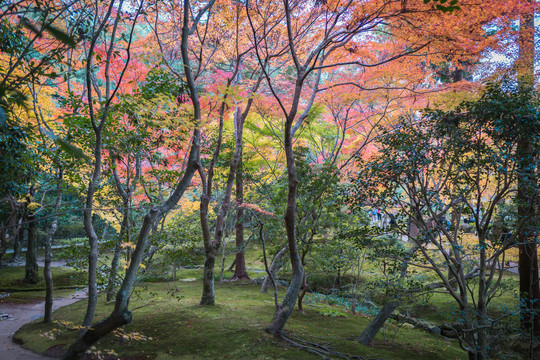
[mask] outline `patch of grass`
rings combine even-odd
[[[28,284],[23,282],[25,275],[25,269],[23,265],[18,267],[8,267],[0,269],[0,291],[20,291],[45,290],[45,281],[43,275],[43,267],[38,268],[40,276],[37,284]],[[71,268],[57,267],[53,267],[52,270],[53,281],[55,288],[79,286],[78,285],[85,283],[86,280],[83,274],[80,273]]]
[[[9,294],[9,296],[0,299],[0,304],[16,304],[35,303],[39,302],[44,301],[45,295],[45,291],[26,291],[22,292],[14,292]],[[54,290],[54,298],[63,297],[67,297],[73,294],[74,290],[72,289],[64,289],[60,290]]]
[[[134,334],[131,340],[120,340],[120,336],[110,335],[100,341],[96,346],[97,350],[112,349],[120,356],[136,355],[158,360],[175,359],[319,359],[315,355],[293,347],[265,333],[263,329],[272,318],[274,311],[272,293],[261,294],[257,285],[244,283],[240,284],[228,282],[222,284],[216,283],[216,305],[212,307],[202,307],[198,305],[201,294],[201,281],[177,282],[180,296],[171,296],[170,283],[146,283],[142,298],[133,298],[130,305],[133,310],[133,322],[125,327],[125,333]],[[306,304],[304,314],[294,311],[286,327],[289,336],[326,345],[336,351],[368,357],[391,359],[465,359],[466,355],[455,342],[416,329],[402,328],[393,339],[396,326],[390,323],[385,326],[386,330],[377,336],[375,345],[366,347],[353,340],[369,322],[370,318],[349,314],[345,317],[321,315],[319,307]],[[42,352],[55,345],[70,344],[78,334],[77,328],[69,325],[32,323],[25,325],[14,337],[33,351]],[[82,301],[58,310],[55,314],[56,319],[68,323],[81,324],[87,302]],[[95,319],[102,319],[110,313],[114,304],[106,304],[101,296]],[[343,308],[325,305],[329,313],[343,312]],[[284,296],[284,288],[279,288],[280,297]],[[190,273],[184,278],[188,278],[194,274]],[[45,333],[51,336],[40,336]]]

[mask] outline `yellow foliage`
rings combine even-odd
[[[33,211],[38,209],[42,207],[42,205],[38,203],[34,202],[30,202],[27,207],[29,211],[30,210]]]

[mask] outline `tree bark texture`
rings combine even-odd
[[[364,330],[361,335],[356,340],[364,345],[370,345],[373,340],[377,334],[384,325],[386,321],[397,307],[399,304],[399,302],[395,300],[391,300],[384,305],[373,320],[369,324]]]

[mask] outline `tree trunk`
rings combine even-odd
[[[117,277],[118,268],[121,254],[121,242],[122,237],[120,235],[116,243],[113,256],[111,263],[111,268],[110,272],[107,286],[106,301],[109,302],[113,300],[115,292],[115,285]],[[122,232],[119,233],[122,235]]]
[[[206,255],[204,266],[203,275],[203,294],[199,305],[215,305],[214,278],[214,272],[215,258],[217,254],[217,250],[211,249],[205,253]]]
[[[308,288],[307,277],[305,273],[304,274],[302,284],[302,292],[299,294],[297,303],[298,305],[298,311],[302,312],[303,314],[303,298],[304,298]]]
[[[243,126],[249,110],[249,106],[247,106],[245,111],[241,114],[239,108],[236,108],[234,117],[235,131],[235,150],[230,165],[224,194],[224,198],[219,210],[216,220],[216,224],[213,238],[211,242],[205,241],[205,251],[206,257],[204,265],[203,284],[203,293],[201,298],[200,305],[214,305],[215,301],[214,286],[214,272],[215,258],[223,240],[225,221],[229,206],[235,176],[241,154],[243,141]]]
[[[44,323],[48,323],[52,322],[53,304],[53,281],[51,269],[52,253],[52,240],[56,232],[58,223],[58,213],[60,208],[62,196],[62,183],[63,175],[62,170],[58,170],[57,189],[56,188],[57,194],[53,219],[47,233],[47,237],[45,243],[45,251],[44,276],[46,285],[45,306]]]
[[[373,340],[379,331],[384,325],[386,321],[397,307],[399,304],[399,302],[395,300],[390,300],[392,301],[387,302],[365,329],[362,333],[356,340],[361,343],[365,345],[370,345]]]
[[[236,171],[236,201],[238,206],[236,223],[235,227],[236,247],[236,255],[234,263],[235,265],[235,272],[231,280],[250,279],[247,272],[244,255],[244,226],[242,220],[243,210],[240,206],[243,202],[243,177],[242,154],[241,156]]]
[[[19,262],[21,259],[21,255],[22,243],[24,242],[24,238],[26,230],[25,229],[21,229],[17,237],[15,237],[13,244],[13,251],[14,249],[12,260],[14,262]]]
[[[393,298],[385,304],[376,316],[368,325],[357,339],[361,343],[365,345],[370,345],[372,341],[378,332],[399,304],[397,294],[395,294]],[[400,275],[400,280],[402,280],[406,277],[408,266],[408,262],[413,255],[419,247],[416,243],[408,252],[404,260],[401,264]]]
[[[116,297],[115,306],[111,314],[104,320],[99,322],[83,331],[76,340],[70,347],[62,359],[67,360],[77,360],[97,341],[115,329],[131,322],[132,315],[128,308],[131,290],[137,279],[140,264],[144,256],[148,243],[149,236],[155,224],[171,209],[176,205],[189,185],[198,166],[197,159],[200,147],[200,130],[196,129],[194,132],[192,146],[189,157],[189,161],[184,174],[170,198],[159,207],[154,207],[149,211],[145,217],[138,236],[136,247],[132,255],[130,263],[120,288],[117,293]],[[195,115],[198,115],[197,119],[200,119],[200,110],[196,107]],[[196,95],[196,91],[192,85],[191,90]],[[187,48],[183,52],[187,53]]]
[[[20,207],[18,202],[12,197],[8,195],[8,201],[11,209],[9,214],[5,222],[0,227],[0,268],[4,267],[3,266],[3,258],[10,244],[13,239],[19,236],[20,230],[22,225],[26,225],[21,221],[26,219],[26,215],[23,215],[22,219],[18,219],[19,209]],[[26,214],[26,206],[24,208],[24,214]],[[30,202],[27,198],[26,205]],[[33,191],[33,188],[30,189]]]
[[[109,302],[113,300],[115,291],[115,287],[117,276],[118,269],[121,253],[121,247],[128,224],[128,216],[127,209],[123,216],[120,232],[118,238],[116,242],[112,261],[111,262],[111,268],[110,272],[107,286],[107,290],[106,301]]]
[[[274,279],[276,275],[283,264],[283,263],[282,259],[288,248],[285,246],[277,253],[272,262],[269,270],[272,275]],[[270,276],[267,275],[265,278],[261,287],[261,293],[266,293],[270,284],[271,284],[271,280]]]
[[[284,327],[294,308],[302,282],[304,274],[304,270],[301,263],[296,238],[296,220],[298,179],[297,177],[293,147],[292,125],[296,116],[302,88],[304,73],[302,69],[297,69],[297,78],[291,110],[287,116],[285,124],[284,135],[284,146],[287,164],[288,184],[288,192],[287,205],[285,215],[285,222],[289,251],[291,264],[292,274],[289,286],[283,302],[277,308],[272,322],[265,330],[274,336],[280,336],[283,332]]]
[[[28,239],[26,255],[25,275],[24,282],[30,284],[36,284],[39,280],[39,276],[38,274],[39,270],[37,262],[37,245],[36,218],[33,210],[28,209],[28,214],[27,218],[28,224]]]
[[[517,180],[518,184],[517,200],[518,208],[518,219],[525,221],[517,235],[519,251],[520,296],[522,305],[520,317],[522,330],[533,332],[536,336],[540,336],[540,287],[538,273],[538,264],[537,245],[535,241],[534,224],[536,188],[536,179],[534,165],[535,150],[531,140],[531,134],[523,127],[517,146],[518,170]],[[534,83],[534,10],[528,9],[521,13],[519,35],[519,57],[517,61],[518,80],[521,91],[532,91]]]
[[[226,254],[226,247],[227,243],[226,238],[228,237],[227,233],[224,237],[223,243],[221,247],[222,252],[221,263],[220,279],[220,283],[223,283],[223,277],[225,268]]]
[[[83,214],[83,224],[89,243],[88,266],[88,292],[87,309],[82,324],[84,326],[91,326],[94,317],[98,294],[97,283],[98,242],[97,234],[93,225],[93,212],[94,196],[97,189],[101,173],[102,149],[101,132],[96,130],[96,142],[94,151],[95,163],[92,178],[90,181],[86,198],[86,205]]]

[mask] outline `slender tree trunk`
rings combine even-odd
[[[138,236],[136,246],[121,286],[117,293],[114,309],[108,317],[82,332],[63,357],[64,360],[77,360],[97,341],[115,329],[128,323],[132,320],[132,315],[128,308],[131,291],[136,281],[140,265],[148,245],[148,241],[151,231],[164,215],[177,204],[190,184],[194,174],[199,166],[198,160],[200,151],[200,130],[196,128],[193,134],[193,139],[186,168],[184,174],[173,192],[167,200],[159,206],[153,207],[145,217]],[[200,123],[201,117],[200,106],[197,91],[190,66],[187,43],[190,30],[189,22],[190,18],[190,5],[189,0],[184,0],[183,5],[184,9],[181,48],[185,76],[193,104],[194,124]],[[205,9],[208,10],[213,4],[212,0]]]
[[[192,145],[186,170],[181,180],[170,198],[160,206],[152,208],[145,217],[138,236],[136,247],[132,255],[130,263],[123,280],[121,286],[116,295],[115,307],[108,317],[82,332],[77,339],[70,347],[62,359],[67,360],[77,360],[96,342],[115,329],[131,322],[132,315],[129,309],[129,301],[132,288],[136,282],[140,264],[144,256],[146,248],[148,247],[148,238],[155,224],[171,209],[176,205],[189,185],[198,166],[197,157],[198,157],[200,138],[200,132],[197,128],[194,132]],[[200,112],[196,106],[196,119],[200,119]],[[196,95],[196,91],[192,85],[191,90]],[[183,52],[187,53],[187,47]]]
[[[31,284],[36,284],[39,280],[39,276],[38,274],[39,270],[37,262],[37,243],[36,218],[33,210],[28,208],[28,214],[27,218],[28,224],[28,239],[26,255],[25,275],[24,282]]]
[[[203,283],[203,293],[201,298],[200,305],[214,305],[215,301],[214,284],[214,273],[215,259],[220,246],[221,246],[223,239],[225,221],[228,210],[230,206],[230,200],[237,167],[241,156],[243,133],[243,125],[250,107],[246,107],[246,111],[241,114],[239,108],[236,109],[234,118],[235,124],[235,148],[233,157],[230,164],[228,176],[224,193],[224,198],[217,216],[213,240],[209,243],[205,242],[205,251],[206,259],[204,264]]]
[[[97,272],[98,250],[98,239],[93,224],[93,211],[94,197],[100,177],[101,171],[102,148],[101,133],[96,131],[96,142],[94,152],[95,161],[93,174],[89,184],[86,200],[86,206],[83,212],[83,221],[84,227],[89,243],[88,266],[88,291],[87,308],[82,325],[88,327],[92,325],[93,320],[97,303],[98,292],[97,285]]]
[[[284,132],[284,145],[287,165],[288,183],[288,192],[287,205],[285,215],[285,222],[289,251],[291,264],[292,274],[289,286],[283,302],[277,308],[273,319],[266,329],[266,331],[275,336],[281,336],[285,325],[293,310],[301,287],[304,274],[304,270],[301,263],[296,238],[296,220],[298,179],[296,171],[295,158],[293,151],[293,142],[292,125],[295,119],[303,83],[302,79],[304,74],[302,69],[298,69],[297,80],[291,110],[287,117]]]
[[[21,218],[17,225],[17,219],[19,211],[19,206],[15,199],[14,200],[11,196],[9,200],[11,211],[0,232],[0,268],[4,267],[3,266],[3,258],[5,254],[8,249],[11,240],[19,236],[20,232],[21,226],[23,226],[23,222],[26,218],[26,215]],[[26,214],[26,209],[26,205],[24,208],[24,214]]]
[[[48,323],[52,322],[53,304],[53,281],[51,269],[52,253],[52,240],[56,232],[58,223],[58,213],[60,208],[62,197],[62,193],[63,175],[62,170],[58,170],[57,187],[57,194],[53,219],[47,233],[47,237],[45,243],[45,252],[44,275],[46,286],[44,323]]]
[[[454,234],[453,237],[456,238],[458,233],[461,220],[461,211],[459,211],[454,207],[451,214],[451,226],[452,226],[451,230]],[[448,280],[451,281],[455,278],[454,273],[454,272],[451,267],[453,266],[452,264],[448,264]],[[456,290],[458,289],[457,282],[456,283],[452,283],[452,287],[455,291]]]
[[[242,221],[243,210],[240,206],[243,202],[243,175],[242,156],[241,154],[236,173],[236,201],[238,206],[236,223],[235,227],[236,245],[235,270],[232,280],[249,279],[246,268],[244,254],[244,225]]]
[[[486,247],[485,235],[482,232],[479,236],[479,244],[480,260],[479,267],[480,267],[477,303],[477,315],[478,330],[476,331],[477,339],[476,350],[478,359],[484,359],[488,357],[488,346],[486,329],[489,325],[489,320],[487,314],[486,300],[487,292],[486,267],[487,266]]]
[[[302,290],[298,297],[297,303],[298,309],[298,311],[303,312],[303,299],[308,289],[307,276],[305,272],[304,271],[302,282],[301,290]],[[301,263],[302,267],[305,267],[305,259],[307,254],[309,250],[309,247],[303,249],[301,259]]]
[[[304,298],[308,288],[307,277],[305,273],[304,274],[302,282],[302,286],[301,290],[302,290],[298,297],[297,303],[298,309],[298,311],[303,313],[303,298]]]
[[[222,246],[222,251],[220,273],[220,283],[223,283],[223,279],[225,267],[226,255],[226,247],[227,243],[226,238],[227,240],[228,235],[224,235],[224,238]]]
[[[107,290],[106,301],[109,302],[113,300],[115,292],[115,287],[117,276],[118,268],[120,260],[121,252],[121,245],[123,241],[128,223],[128,219],[127,212],[125,212],[122,220],[120,232],[117,240],[116,241],[113,257],[111,263],[111,269],[109,277],[107,286]]]
[[[276,275],[283,264],[283,257],[287,251],[288,247],[283,247],[276,255],[273,260],[272,262],[269,270],[272,275],[274,279]],[[265,278],[261,287],[261,293],[266,293],[270,284],[271,284],[271,280],[270,276],[267,275]]]

